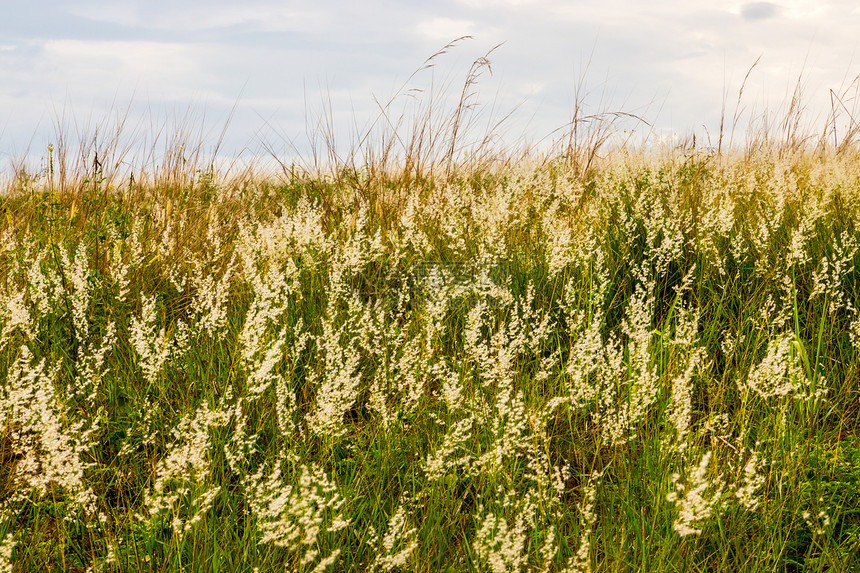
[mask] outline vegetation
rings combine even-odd
[[[860,570],[860,304],[860,158],[852,145],[758,144],[741,153],[682,146],[673,150],[595,152],[607,139],[590,133],[549,158],[458,164],[454,153],[457,123],[446,124],[438,144],[404,146],[411,161],[387,157],[360,168],[346,161],[327,173],[285,169],[281,177],[224,179],[179,161],[134,182],[105,172],[99,161],[59,178],[54,149],[37,175],[19,172],[4,198],[0,259],[0,571],[95,571],[839,571]]]

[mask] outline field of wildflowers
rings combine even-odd
[[[604,158],[574,154],[459,170],[449,160],[444,175],[353,170],[223,182],[214,176],[111,182],[98,170],[59,182],[52,163],[39,177],[19,173],[4,197],[0,249],[0,571],[753,571],[859,571],[860,567],[860,304],[860,156],[850,149],[762,146],[738,154],[686,147],[664,152],[615,151]]]

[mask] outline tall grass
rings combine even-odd
[[[115,169],[118,145],[88,148],[71,168],[59,142],[38,174],[20,170],[4,199],[0,294],[0,568],[11,571],[325,570],[654,571],[846,571],[860,569],[860,392],[858,388],[858,235],[860,163],[853,139],[800,138],[789,121],[782,137],[754,138],[746,150],[608,148],[607,123],[581,122],[619,116],[576,115],[563,148],[540,158],[500,153],[476,154],[463,140],[476,78],[490,63],[482,58],[469,72],[454,111],[441,116],[431,105],[413,124],[391,120],[389,105],[380,105],[383,133],[370,131],[345,161],[338,152],[305,167],[285,164],[279,177],[219,177],[181,131],[156,168],[124,177]]]

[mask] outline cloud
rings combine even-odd
[[[458,0],[460,3],[473,8],[481,9],[494,8],[492,9],[510,7],[530,6],[539,2],[541,0]]]
[[[144,25],[140,12],[135,7],[126,3],[112,2],[110,3],[87,4],[67,7],[66,11],[70,14],[93,21],[129,27]]]
[[[468,20],[460,20],[443,17],[437,17],[419,22],[415,27],[415,31],[425,39],[437,42],[447,42],[463,36],[474,34],[477,28],[475,22]]]
[[[139,78],[154,82],[173,81],[195,74],[199,69],[198,65],[206,50],[205,46],[199,46],[173,42],[127,41],[50,40],[44,43],[43,47],[47,58],[68,76],[81,73],[91,76],[105,76]]]
[[[312,5],[308,7],[297,7],[280,3],[246,1],[240,4],[215,2],[201,3],[196,2],[166,3],[159,2],[136,4],[110,2],[106,3],[91,3],[68,8],[69,13],[89,20],[122,26],[181,33],[212,31],[243,27],[261,31],[287,31],[322,32],[331,24],[330,13]]]
[[[845,75],[857,75],[851,66],[860,16],[855,0],[654,0],[644,3],[631,0],[441,0],[434,2],[375,0],[248,0],[240,5],[231,0],[46,0],[22,4],[0,21],[0,65],[5,81],[0,86],[0,106],[9,118],[2,145],[21,138],[26,143],[40,117],[50,117],[54,102],[74,101],[76,114],[100,114],[100,102],[128,98],[166,107],[204,104],[210,116],[228,113],[238,93],[243,93],[231,131],[244,143],[260,129],[261,117],[290,139],[304,130],[306,107],[330,96],[334,116],[377,117],[373,95],[383,99],[397,92],[405,78],[441,46],[462,35],[474,36],[435,61],[436,67],[410,79],[410,88],[438,87],[440,77],[461,81],[473,60],[501,42],[506,42],[491,54],[494,75],[481,76],[479,100],[505,112],[522,103],[517,112],[539,136],[566,121],[580,94],[595,102],[587,108],[597,112],[603,102],[611,109],[635,112],[654,100],[646,119],[680,130],[717,126],[724,93],[731,104],[749,66],[762,55],[745,88],[743,107],[752,110],[762,101],[777,100],[792,89],[801,67],[811,96],[821,93],[829,110],[828,88],[837,88]]]
[[[756,20],[767,20],[779,16],[780,12],[780,7],[774,3],[768,2],[752,2],[742,6],[740,12],[741,17],[747,20],[753,21]]]

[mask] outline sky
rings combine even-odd
[[[284,1],[162,0],[0,0],[0,165],[24,156],[43,155],[48,143],[110,137],[122,119],[126,138],[143,142],[179,130],[192,130],[210,153],[225,155],[307,156],[326,131],[333,134],[340,148],[349,148],[368,130],[413,114],[435,96],[442,117],[451,112],[463,88],[472,63],[486,56],[488,63],[468,90],[477,140],[498,120],[507,118],[494,133],[509,144],[547,145],[563,133],[577,103],[585,116],[614,110],[635,115],[616,127],[657,141],[682,139],[695,133],[701,143],[715,145],[722,113],[742,133],[750,117],[778,117],[800,80],[809,123],[823,128],[833,107],[853,111],[860,61],[857,54],[860,4],[850,0],[777,0],[773,2],[670,0],[443,0],[439,1],[349,0]],[[424,62],[454,39],[470,35],[431,60],[432,66],[423,68]]]

